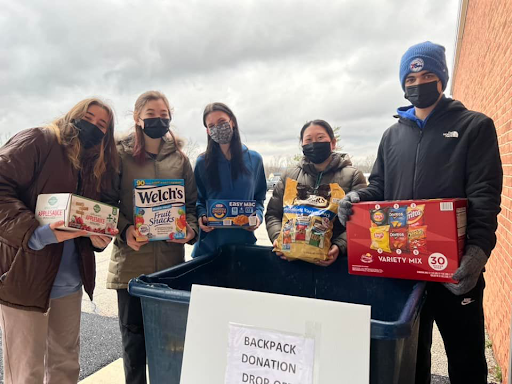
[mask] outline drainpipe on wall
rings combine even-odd
[[[469,0],[460,0],[457,33],[455,45],[456,47],[455,52],[455,56],[453,62],[452,76],[450,90],[450,95],[453,95],[453,91],[458,63],[461,49],[462,47],[462,42],[463,38],[466,19]]]

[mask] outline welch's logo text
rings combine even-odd
[[[185,202],[184,186],[175,186],[155,187],[145,186],[143,187],[137,187],[135,191],[135,205],[138,207],[150,207],[175,204],[178,205],[183,205]]]

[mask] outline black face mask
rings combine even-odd
[[[146,135],[154,139],[163,137],[167,133],[169,129],[171,119],[165,118],[161,118],[150,118],[144,119],[144,126],[143,130]]]
[[[420,108],[427,108],[433,105],[439,98],[440,94],[437,88],[437,81],[425,83],[413,86],[407,86],[404,97],[410,101],[415,107]]]
[[[327,160],[331,153],[331,142],[312,142],[314,143],[307,144],[302,146],[303,153],[309,160],[315,164],[320,164]]]
[[[73,123],[79,131],[79,139],[84,149],[89,149],[101,143],[102,140],[105,135],[102,130],[95,125],[88,121],[83,119],[81,120],[75,120]]]

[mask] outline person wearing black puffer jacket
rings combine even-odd
[[[363,174],[353,166],[348,155],[334,152],[336,145],[336,139],[332,128],[325,120],[315,120],[307,123],[301,129],[300,136],[304,157],[296,166],[287,169],[274,189],[273,194],[268,204],[265,219],[269,239],[276,247],[276,240],[281,230],[283,214],[283,199],[287,177],[296,180],[301,184],[317,188],[322,184],[336,183],[347,193],[367,186],[366,180]],[[316,264],[327,267],[335,262],[339,256],[346,256],[346,234],[340,223],[336,220],[334,224],[332,240],[332,244],[327,256],[328,260],[318,260]],[[282,253],[276,252],[281,258],[287,259]]]
[[[483,114],[466,109],[461,102],[447,98],[443,94],[448,78],[444,48],[428,41],[411,47],[401,59],[400,78],[406,97],[413,105],[398,109],[398,122],[385,131],[380,144],[376,161],[369,179],[369,186],[365,189],[347,195],[340,204],[339,215],[340,221],[344,226],[352,212],[350,204],[362,201],[443,198],[468,198],[466,246],[460,266],[452,277],[459,284],[443,283],[427,283],[427,299],[421,314],[416,372],[416,383],[430,383],[431,348],[433,321],[437,324],[443,338],[448,359],[448,368],[451,383],[487,383],[487,368],[485,354],[484,315],[483,311],[484,267],[496,243],[497,218],[500,208],[503,173],[494,122]]]

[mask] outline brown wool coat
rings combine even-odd
[[[314,187],[320,174],[309,160],[303,158],[297,166],[287,169],[274,189],[273,194],[268,204],[265,216],[266,227],[269,237],[272,242],[277,238],[281,230],[283,213],[283,197],[287,177],[296,180],[302,184]],[[366,180],[364,176],[359,170],[352,166],[350,159],[345,154],[333,153],[331,162],[323,172],[320,180],[320,184],[336,183],[347,193],[350,191],[360,189],[367,186]],[[346,255],[346,233],[337,219],[335,218],[333,232],[332,243],[337,245],[340,250],[340,255]]]
[[[77,193],[96,200],[100,197],[93,183],[83,183],[82,191],[77,191],[78,179],[78,171],[74,169],[67,157],[63,147],[59,144],[56,137],[50,130],[42,128],[34,128],[20,132],[0,149],[0,303],[13,307],[33,311],[46,312],[49,306],[50,294],[62,257],[63,243],[51,244],[38,251],[31,250],[28,246],[28,241],[39,224],[34,214],[38,194],[57,193]],[[92,245],[88,238],[79,238],[74,240],[81,259],[80,271],[83,285],[91,300],[95,284],[95,260]]]
[[[182,156],[177,150],[176,144],[170,136],[165,136],[161,147],[156,159],[152,159],[148,156],[144,165],[137,164],[133,157],[134,135],[132,134],[118,142],[117,148],[120,158],[120,173],[113,183],[113,187],[105,200],[121,209],[118,228],[121,232],[128,226],[133,224],[133,179],[184,179],[186,216],[187,222],[197,234],[198,230],[195,205],[197,198],[197,191],[193,171],[188,158]],[[139,251],[134,251],[118,236],[114,242],[107,278],[107,288],[114,289],[127,289],[128,281],[143,274],[148,274],[168,268],[184,262],[184,245],[162,241],[154,241],[142,246]],[[184,144],[177,139],[180,147]],[[195,243],[195,237],[190,243]]]

